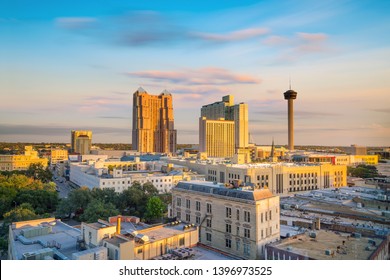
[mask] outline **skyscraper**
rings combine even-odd
[[[230,157],[240,149],[244,149],[248,147],[248,140],[249,136],[248,129],[248,105],[244,103],[234,105],[234,97],[231,95],[227,95],[222,98],[222,100],[214,103],[202,106],[199,127],[200,131],[199,136],[200,152],[207,152],[207,156],[214,157]],[[227,147],[223,149],[219,145],[224,145]],[[212,133],[218,134],[210,138]],[[225,129],[222,134],[221,129]],[[232,129],[233,133],[229,133]]]
[[[133,118],[132,141],[133,149],[134,149],[140,152],[176,153],[176,145],[177,133],[174,127],[173,107],[172,102],[172,96],[169,92],[165,90],[158,96],[150,95],[141,87],[133,94]]]
[[[91,149],[92,143],[92,131],[84,131],[77,130],[79,131],[72,130],[71,133],[71,152],[83,154],[89,154]]]

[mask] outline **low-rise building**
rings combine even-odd
[[[168,172],[158,171],[163,168],[163,164],[155,162],[142,162],[138,161],[130,162],[123,162],[97,161],[99,162],[90,161],[92,162],[70,163],[70,181],[79,186],[86,186],[90,188],[113,188],[117,192],[121,192],[131,186],[135,181],[143,184],[148,182],[153,184],[158,190],[160,193],[169,192],[180,180],[197,179],[201,179],[205,177],[192,172],[188,172],[174,169]]]
[[[38,156],[38,152],[34,150],[32,146],[25,146],[25,151],[23,155],[0,155],[0,171],[27,170],[31,164],[42,164],[43,167],[47,167],[49,161],[45,158],[39,158]]]
[[[262,188],[267,187],[272,193],[280,195],[286,195],[297,192],[335,187],[342,187],[347,186],[347,169],[345,165],[338,165],[314,163],[284,163],[286,162],[275,163],[231,164],[197,160],[169,159],[168,162],[188,167],[189,169],[205,175],[207,181],[217,182],[227,184],[236,184],[251,185],[257,188]]]
[[[280,236],[279,219],[279,196],[273,195],[270,191],[266,189],[250,191],[226,188],[221,184],[215,184],[210,182],[192,181],[182,182],[178,184],[172,191],[172,216],[189,223],[193,223],[199,226],[200,230],[200,242],[205,245],[235,256],[244,259],[260,259],[264,258],[265,252],[265,244],[279,240]]]
[[[121,216],[109,217],[109,222],[101,220],[94,223],[82,223],[81,228],[82,234],[82,238],[85,242],[86,248],[103,247],[108,249],[108,259],[117,260],[148,260],[163,255],[180,248],[190,248],[196,246],[198,242],[198,227],[187,223],[180,222],[176,222],[150,227],[139,223],[139,219],[135,217]]]
[[[51,149],[50,160],[50,164],[53,165],[57,164],[57,162],[61,162],[69,160],[68,159],[68,151],[65,149]]]
[[[58,219],[50,218],[41,219],[12,223],[9,227],[8,259],[13,260],[49,260],[56,259],[63,260],[72,259],[72,254],[78,252],[77,245],[78,238],[80,237],[80,230],[67,225]]]
[[[266,249],[267,259],[272,260],[359,260],[388,260],[390,256],[389,253],[389,244],[390,238],[382,236],[363,236],[359,233],[352,234],[325,230],[318,230],[314,231],[308,231],[302,234],[290,237],[271,244],[266,244]]]

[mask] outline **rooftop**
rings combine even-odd
[[[220,184],[216,184],[212,182],[198,181],[182,181],[178,183],[175,189],[178,190],[183,190],[197,192],[206,193],[212,195],[218,196],[227,197],[231,199],[235,199],[251,201],[257,201],[275,196],[267,189],[257,189],[253,191],[248,191],[236,189],[231,189],[227,188]]]
[[[330,231],[320,230],[315,232],[315,238],[311,237],[309,232],[282,240],[277,243],[271,244],[271,247],[287,251],[313,259],[330,260],[334,259],[345,260],[353,260],[351,259],[365,260],[369,259],[372,253],[376,250],[383,240],[379,238],[357,237],[351,237],[351,234],[347,234]]]
[[[14,243],[15,255],[16,259],[22,259],[24,253],[32,253],[47,248],[52,248],[57,250],[67,258],[71,259],[72,253],[77,252],[76,246],[77,240],[81,233],[79,229],[71,227],[57,219],[51,218],[46,219],[41,219],[22,222],[16,222],[11,225],[13,237],[12,242]]]

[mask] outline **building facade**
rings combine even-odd
[[[161,163],[147,162],[98,162],[90,161],[92,162],[72,163],[70,165],[70,181],[79,186],[86,186],[91,189],[94,188],[112,188],[117,192],[121,192],[129,188],[136,182],[141,184],[148,183],[152,183],[160,193],[164,193],[169,192],[180,180],[196,179],[202,179],[204,176],[189,172],[173,170],[166,172],[161,172],[162,167]]]
[[[89,154],[92,146],[92,131],[82,130],[84,131],[78,130],[79,131],[73,130],[71,132],[71,152],[74,153],[85,154]]]
[[[205,161],[170,159],[168,161],[175,164],[185,166],[194,171],[205,175],[207,181],[229,184],[239,184],[251,185],[255,188],[262,188],[266,187],[273,193],[279,195],[287,195],[296,192],[347,186],[347,169],[345,165],[337,165],[313,163],[277,163],[237,164],[229,164]]]
[[[222,123],[225,122],[230,130],[231,122],[233,122],[233,135],[229,134],[225,138],[220,140],[225,141],[223,145],[229,145],[234,144],[234,149],[233,153],[240,149],[244,149],[248,148],[249,143],[248,120],[248,105],[244,103],[234,105],[234,97],[231,95],[222,97],[222,100],[214,103],[202,106],[199,126],[200,134],[199,138],[200,148],[200,152],[207,153],[207,157],[231,157],[232,155],[230,151],[221,156],[217,156],[213,154],[214,147],[212,145],[210,148],[205,145],[209,140],[206,138],[211,134],[213,134],[216,127],[222,126]],[[208,121],[209,127],[205,126],[204,123]],[[216,121],[215,126],[213,121]],[[219,146],[216,143],[215,146]]]
[[[51,149],[50,160],[50,164],[53,165],[57,164],[59,162],[68,160],[68,151],[64,149]]]
[[[245,191],[236,189],[229,189],[221,185],[208,182],[189,181],[187,182],[180,182],[172,191],[172,215],[178,219],[189,223],[193,223],[199,226],[199,242],[205,245],[243,259],[264,259],[265,255],[265,244],[279,240],[280,235],[279,220],[279,196],[275,196],[268,190]]]
[[[217,157],[224,158],[233,156],[235,151],[235,128],[234,121],[227,121],[223,119],[217,120],[210,120],[202,116],[199,121],[199,151],[202,153],[206,153],[208,157]]]
[[[23,155],[0,155],[0,171],[27,170],[31,164],[42,164],[44,168],[46,168],[48,164],[48,160],[45,158],[39,158],[38,156],[38,152],[34,150],[32,146],[25,146],[25,150]]]
[[[133,118],[132,143],[133,149],[143,153],[169,153],[174,154],[176,151],[177,132],[174,128],[174,120],[172,99],[172,95],[165,90],[158,96],[149,95],[144,89],[140,88],[133,94]]]

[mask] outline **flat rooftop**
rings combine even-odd
[[[267,189],[257,189],[253,191],[240,190],[240,189],[227,188],[220,184],[214,184],[213,182],[197,181],[180,181],[174,189],[186,192],[188,191],[192,192],[203,193],[218,197],[223,197],[226,199],[239,200],[252,201],[252,202],[273,197],[276,197]]]
[[[31,253],[49,247],[57,248],[58,251],[70,259],[72,258],[72,253],[79,252],[76,248],[77,239],[81,234],[80,230],[72,227],[64,223],[57,219],[51,218],[53,219],[42,219],[23,222],[18,222],[11,225],[12,229],[12,233],[14,237],[12,241],[14,245],[15,253],[17,259],[22,259],[23,253]],[[47,227],[51,227],[51,232],[47,234],[39,235],[28,237],[21,237],[22,240],[16,238],[19,236],[23,236],[23,231],[28,231],[40,227],[42,228]]]
[[[178,223],[180,224],[172,225],[165,225],[157,226],[140,230],[139,229],[138,234],[146,236],[149,238],[149,242],[154,242],[156,241],[165,239],[173,236],[181,234],[185,231],[194,231],[196,230],[196,226],[190,226],[186,229],[183,227],[189,225],[185,223]]]
[[[320,230],[315,232],[317,237],[313,238],[309,237],[309,232],[282,240],[279,243],[271,244],[272,247],[294,253],[314,259],[327,260],[337,259],[340,260],[367,260],[383,241],[381,238],[361,237],[360,238],[350,237],[350,234],[346,234],[332,231]],[[325,250],[329,250],[335,254],[326,255]],[[340,249],[336,250],[339,245]],[[343,241],[345,241],[344,246]]]

